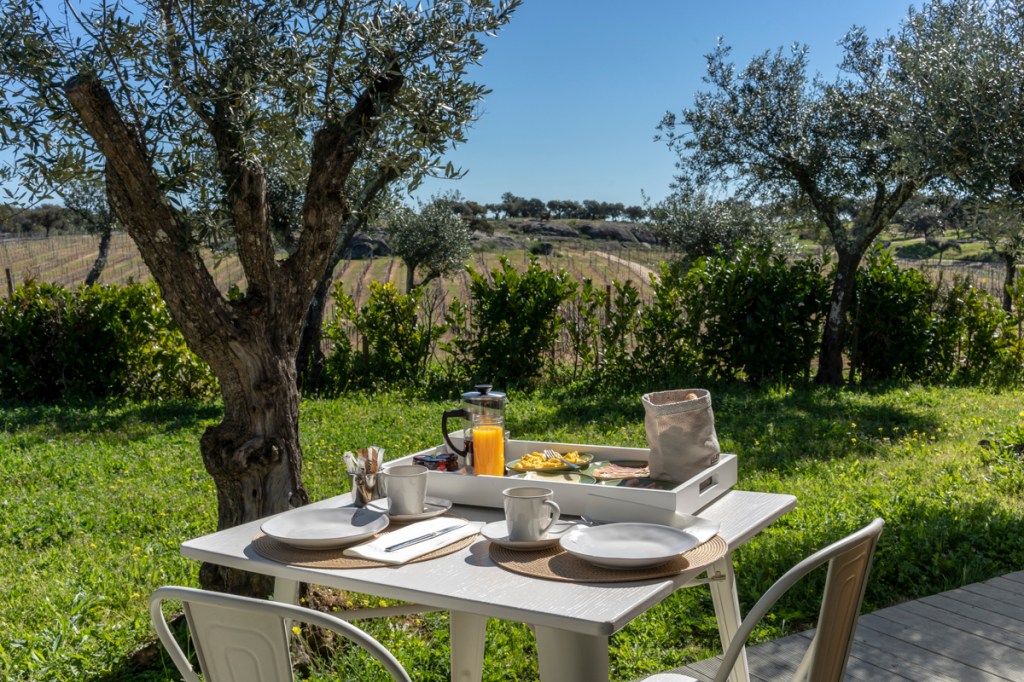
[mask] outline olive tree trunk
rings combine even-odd
[[[815,381],[820,384],[829,385],[842,385],[844,381],[843,353],[849,324],[849,312],[855,289],[856,275],[863,253],[845,253],[838,256],[830,297],[829,310],[823,329],[819,357],[819,363]]]
[[[198,248],[188,218],[169,199],[143,140],[121,115],[105,86],[95,76],[85,75],[68,80],[63,90],[106,162],[106,189],[111,209],[131,235],[160,288],[166,304],[192,350],[209,364],[219,381],[224,405],[223,421],[204,432],[200,446],[203,461],[217,488],[218,531],[308,503],[308,496],[302,481],[302,458],[298,429],[298,395],[295,360],[302,324],[340,232],[354,214],[344,187],[367,137],[373,135],[380,107],[387,105],[403,85],[403,75],[390,69],[367,89],[346,116],[323,125],[313,136],[311,168],[303,209],[303,230],[295,250],[283,261],[277,259],[269,225],[266,176],[261,166],[238,152],[244,145],[235,135],[229,107],[205,112],[218,154],[218,170],[225,179],[227,205],[237,240],[238,255],[246,275],[247,289],[241,300],[229,300],[220,292]],[[272,583],[268,578],[218,566],[204,564],[199,575],[204,588],[258,596],[269,595]]]
[[[334,280],[334,272],[347,251],[355,234],[366,226],[374,210],[363,210],[352,215],[339,232],[325,269],[313,293],[303,324],[296,359],[299,384],[303,390],[317,391],[323,388],[324,381],[323,372],[325,357],[321,344],[326,308]],[[372,207],[385,191],[388,185],[400,177],[403,168],[400,164],[380,168],[375,176],[366,183],[358,200],[359,206]]]
[[[1007,252],[1002,254],[1006,271],[1003,288],[1002,299],[1002,308],[1007,313],[1012,312],[1013,306],[1013,291],[1015,286],[1017,271],[1017,259],[1015,254]]]
[[[298,429],[298,397],[294,363],[290,357],[281,357],[269,343],[249,343],[244,353],[237,354],[228,367],[218,366],[217,376],[233,375],[236,379],[221,382],[225,413],[221,423],[206,430],[201,439],[201,452],[205,467],[215,482],[218,502],[217,528],[227,528],[306,504],[309,500],[302,482],[302,461]],[[208,589],[243,594],[269,594],[272,589],[272,578],[227,569],[213,564],[203,564],[199,581]]]
[[[85,286],[90,286],[96,283],[99,279],[105,267],[109,255],[109,251],[112,235],[112,228],[108,225],[102,230],[99,246],[98,254],[84,282]]]
[[[845,383],[843,355],[849,323],[849,314],[856,287],[856,273],[865,254],[879,234],[887,227],[897,212],[916,191],[918,184],[911,180],[903,180],[890,189],[881,184],[877,185],[874,200],[866,207],[850,227],[839,216],[836,201],[821,190],[811,174],[799,168],[794,174],[801,188],[809,199],[818,217],[829,230],[837,256],[828,314],[823,330],[815,382],[824,385],[841,386]],[[861,349],[865,354],[871,349]]]

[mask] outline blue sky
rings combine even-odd
[[[447,157],[469,173],[460,181],[428,180],[415,194],[422,200],[437,192],[458,189],[467,199],[494,204],[506,190],[527,198],[597,200],[640,205],[643,192],[656,201],[668,194],[675,160],[663,143],[653,141],[657,124],[667,110],[678,112],[690,105],[694,94],[704,88],[704,55],[713,49],[720,34],[733,47],[734,61],[743,66],[753,55],[797,42],[809,45],[812,69],[832,77],[842,54],[836,43],[854,24],[866,27],[869,36],[879,37],[898,28],[911,3],[898,0],[859,0],[844,3],[815,0],[720,0],[702,3],[690,0],[527,0],[503,32],[489,42],[488,54],[470,76],[493,90],[480,108],[480,119],[469,132],[467,141]]]

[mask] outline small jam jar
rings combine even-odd
[[[458,457],[453,453],[445,453],[447,452],[428,455],[417,455],[413,458],[415,463],[422,465],[430,470],[439,471],[457,471],[459,468]]]

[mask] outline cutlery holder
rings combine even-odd
[[[386,496],[384,481],[384,477],[378,473],[363,473],[351,475],[352,481],[353,505],[357,507],[363,507],[368,503]]]

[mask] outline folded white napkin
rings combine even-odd
[[[468,522],[464,520],[438,517],[408,525],[367,543],[345,549],[342,554],[392,564],[403,564],[465,538],[477,534],[483,526],[484,522]],[[427,534],[447,528],[454,525],[459,525],[456,529],[406,547],[388,552],[386,548]]]

